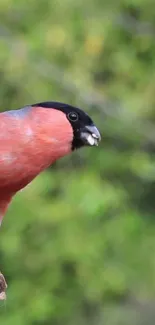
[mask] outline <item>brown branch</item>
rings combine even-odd
[[[7,285],[4,277],[2,273],[0,271],[0,300],[5,300],[6,298],[6,293]]]

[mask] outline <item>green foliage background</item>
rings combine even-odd
[[[154,304],[155,300],[155,200],[155,132],[154,128],[155,114],[155,44],[154,40],[155,28],[155,3],[150,0],[95,1],[91,0],[80,1],[66,0],[0,0],[0,88],[1,110],[10,109],[45,100],[56,100],[77,105],[89,112],[102,132],[102,142],[98,148],[86,148],[58,162],[38,178],[15,198],[2,225],[0,235],[0,269],[5,274],[8,284],[6,307],[2,302],[0,307],[0,324],[5,325],[89,325],[135,325],[154,324],[155,318]]]

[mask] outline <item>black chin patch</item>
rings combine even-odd
[[[82,147],[85,145],[83,141],[81,139],[77,138],[76,137],[75,135],[72,142],[72,151],[73,151]]]

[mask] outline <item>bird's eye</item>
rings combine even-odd
[[[68,115],[68,119],[73,122],[76,122],[78,119],[78,114],[75,112],[70,112]]]

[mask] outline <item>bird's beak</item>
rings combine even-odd
[[[97,126],[92,125],[90,126],[86,126],[83,128],[82,129],[80,133],[80,137],[81,139],[85,144],[86,145],[94,146],[98,146],[99,141],[101,140],[101,136],[97,128],[95,127]]]

